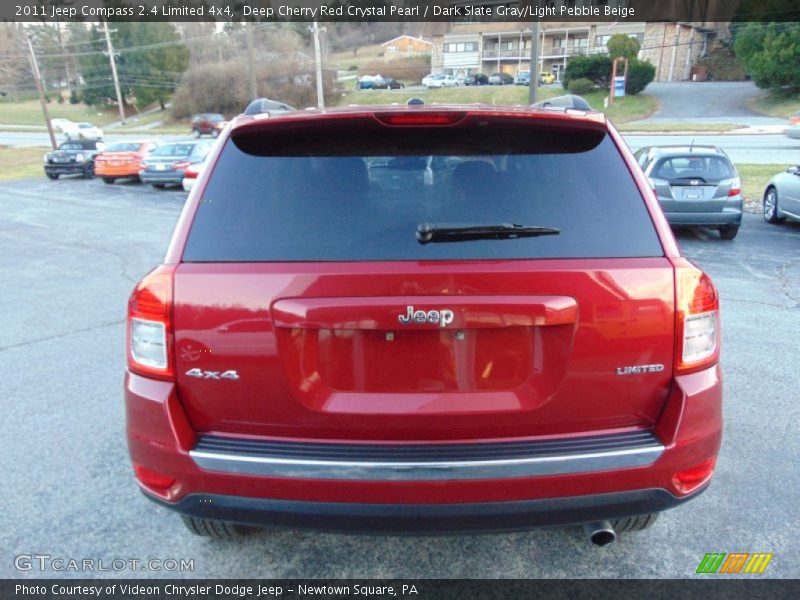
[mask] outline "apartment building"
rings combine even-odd
[[[677,81],[691,79],[692,68],[699,58],[706,55],[714,39],[727,36],[728,23],[683,22],[679,23],[542,21],[540,25],[539,58],[536,71],[552,73],[559,82],[571,57],[607,52],[606,44],[612,35],[621,33],[636,38],[641,44],[640,58],[650,61],[656,68],[656,81]],[[529,24],[520,22],[455,22],[448,32],[433,36],[431,53],[432,71],[456,75],[503,72],[515,75],[519,72],[530,70],[531,36]]]

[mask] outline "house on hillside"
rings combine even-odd
[[[385,58],[390,58],[394,56],[402,57],[419,55],[431,53],[433,45],[432,41],[424,38],[408,35],[401,35],[381,44],[381,47]]]

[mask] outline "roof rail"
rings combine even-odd
[[[256,115],[274,112],[280,112],[295,111],[295,108],[285,103],[263,97],[251,101],[245,109],[243,114],[248,115]]]
[[[557,109],[574,109],[588,111],[594,111],[590,104],[581,96],[570,94],[560,96],[540,101],[530,105],[532,108]]]

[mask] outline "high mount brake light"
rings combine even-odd
[[[704,273],[682,257],[675,262],[676,294],[676,373],[685,374],[701,370],[717,363],[719,358],[720,342],[719,302],[717,292],[709,276]]]
[[[172,290],[175,265],[160,265],[139,282],[130,297],[128,307],[127,332],[127,363],[130,370],[141,375],[170,380],[174,379],[173,339],[172,324]]]
[[[385,125],[396,126],[444,126],[453,125],[459,122],[465,118],[466,112],[443,112],[438,113],[426,112],[422,113],[379,113],[375,115],[376,119]]]

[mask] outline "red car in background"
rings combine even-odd
[[[100,177],[107,184],[113,184],[117,179],[126,178],[133,178],[138,179],[139,170],[141,161],[153,150],[159,146],[159,142],[155,140],[140,140],[133,141],[116,142],[108,145],[104,151],[95,157],[95,174]]]
[[[708,276],[682,256],[652,190],[619,134],[601,113],[561,108],[414,105],[288,112],[265,119],[242,115],[222,134],[187,200],[163,262],[137,284],[128,305],[125,389],[128,443],[137,482],[147,497],[181,514],[192,533],[219,537],[240,534],[255,526],[398,533],[504,531],[559,524],[583,524],[594,544],[613,542],[616,532],[647,528],[660,512],[695,498],[709,484],[722,438],[719,297]]]
[[[227,122],[222,114],[212,113],[204,113],[193,115],[191,119],[191,132],[194,138],[198,138],[204,135],[210,135],[217,138],[227,124]]]

